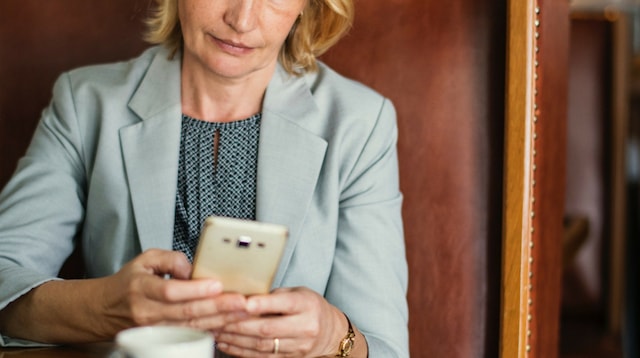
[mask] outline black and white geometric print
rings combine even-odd
[[[203,222],[209,216],[213,215],[255,220],[258,147],[261,114],[257,114],[247,119],[226,123],[206,122],[183,115],[179,160],[178,179],[175,214],[173,249],[185,253],[191,262],[193,260]]]

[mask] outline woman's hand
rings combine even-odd
[[[0,311],[0,326],[2,333],[14,337],[46,343],[82,343],[112,339],[119,330],[133,326],[166,324],[186,325],[206,330],[215,330],[227,324],[247,317],[245,310],[246,298],[238,294],[223,294],[221,284],[213,280],[187,280],[191,273],[191,265],[182,253],[162,250],[150,250],[135,258],[114,275],[95,279],[69,280],[52,280],[34,288]],[[173,277],[166,280],[165,276]]]
[[[219,349],[229,354],[242,357],[257,357],[274,356],[293,357],[316,357],[324,355],[335,355],[338,348],[338,343],[346,334],[348,325],[342,312],[330,304],[320,295],[309,289],[301,288],[286,288],[274,290],[271,294],[252,296],[248,298],[246,307],[247,311],[252,317],[243,321],[229,324],[216,333],[216,341]],[[364,344],[364,338],[360,337],[360,341]],[[275,339],[277,339],[277,353]]]
[[[222,294],[222,284],[214,280],[188,280],[193,267],[182,253],[154,249],[143,253],[123,267],[118,273],[105,279],[103,295],[104,299],[103,308],[109,327],[104,328],[112,333],[131,326],[168,324],[173,325],[185,325],[207,330],[215,330],[226,324],[247,317],[245,310],[246,300],[244,296],[237,294]]]

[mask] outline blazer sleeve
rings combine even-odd
[[[0,194],[0,309],[38,285],[56,278],[62,265],[73,249],[75,237],[83,220],[85,193],[85,172],[81,139],[68,75],[63,75],[57,81],[54,87],[52,103],[44,110],[26,154],[21,158],[13,176]],[[13,345],[5,338],[0,340],[1,345]],[[24,342],[14,341],[15,345],[24,345]]]
[[[378,117],[355,164],[347,177],[346,183],[342,191],[339,206],[338,232],[335,256],[331,274],[326,293],[327,299],[345,312],[366,337],[371,358],[382,357],[408,357],[408,309],[406,297],[408,281],[408,272],[405,251],[401,210],[402,196],[399,187],[397,151],[396,147],[398,134],[395,110],[390,101],[385,99],[380,108]]]

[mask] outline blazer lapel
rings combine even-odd
[[[275,283],[279,285],[293,253],[307,209],[310,204],[324,158],[327,142],[310,129],[310,123],[318,124],[321,119],[310,89],[304,78],[290,77],[279,65],[265,95],[259,145],[256,219],[262,221],[282,224],[289,227],[290,236]],[[148,72],[128,105],[143,121],[121,129],[120,136],[124,154],[125,168],[130,188],[134,213],[142,251],[151,248],[171,249],[172,245],[181,125],[180,80],[180,64],[178,60],[168,61],[166,52],[160,51],[151,64]]]
[[[307,128],[310,123],[318,123],[321,119],[309,87],[304,79],[290,76],[279,66],[270,83],[265,96],[259,146],[258,161],[257,205],[256,218],[260,221],[282,224],[288,226],[290,235],[274,285],[279,286],[298,241],[302,224],[314,192],[327,147],[327,142]]]
[[[175,201],[181,125],[180,80],[180,60],[168,61],[166,51],[160,51],[156,55],[138,89],[128,105],[143,121],[121,129],[120,137],[124,155],[126,175],[129,183],[132,203],[142,251],[152,248],[172,249],[175,208]]]

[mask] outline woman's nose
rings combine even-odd
[[[241,33],[248,32],[256,28],[260,14],[262,0],[232,0],[228,9],[225,15],[224,21],[237,32]]]

